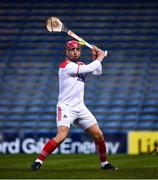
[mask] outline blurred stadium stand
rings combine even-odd
[[[89,42],[98,46],[103,49],[107,49],[109,53],[107,60],[103,64],[103,75],[98,77],[88,76],[85,92],[85,101],[87,105],[96,117],[101,127],[104,132],[127,132],[130,130],[158,130],[158,1],[104,1],[73,1],[69,1],[1,1],[0,4],[0,131],[9,133],[18,132],[20,133],[31,132],[37,133],[42,132],[56,132],[55,114],[58,91],[58,64],[65,58],[64,43],[70,39],[67,35],[59,33],[52,34],[47,31],[45,25],[46,18],[50,16],[57,16],[71,29]],[[91,61],[89,48],[83,46],[82,60],[87,63]],[[79,132],[82,130],[74,127],[72,131]]]

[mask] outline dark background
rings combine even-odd
[[[64,46],[66,41],[72,39],[65,34],[61,33],[49,33],[45,25],[47,17],[54,16],[59,17],[64,24],[77,34],[89,42],[96,45],[101,48],[108,50],[108,56],[103,63],[103,73],[100,77],[88,76],[85,92],[85,100],[86,104],[98,120],[100,126],[104,133],[126,133],[131,130],[149,130],[153,131],[158,130],[158,48],[158,1],[100,1],[95,0],[91,1],[69,1],[1,1],[0,4],[0,131],[2,136],[5,133],[17,133],[22,137],[24,133],[32,133],[35,135],[38,133],[56,133],[56,105],[58,93],[58,65],[65,57],[65,51]],[[81,60],[86,63],[91,62],[90,50],[84,46]],[[81,129],[74,127],[70,132],[81,132]]]

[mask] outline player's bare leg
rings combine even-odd
[[[97,124],[95,124],[93,125],[86,129],[86,130],[93,138],[95,142],[96,148],[99,155],[100,160],[102,169],[107,169],[116,170],[119,168],[116,168],[109,163],[107,159],[107,155],[105,142],[104,137],[102,132]]]
[[[58,131],[56,136],[50,139],[45,145],[40,154],[33,164],[32,164],[31,168],[34,170],[39,170],[41,166],[43,163],[43,162],[46,158],[48,156],[64,141],[67,136],[69,132],[69,128],[64,126],[60,126],[59,128],[58,126]]]

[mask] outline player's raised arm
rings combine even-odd
[[[82,74],[93,73],[94,71],[98,71],[97,70],[102,68],[101,62],[98,60],[96,60],[86,65],[82,64],[80,64],[72,63],[67,65],[67,70],[68,74],[76,75],[77,74]]]
[[[93,45],[93,49],[91,50],[92,58],[93,61],[98,60],[99,60],[101,63],[104,58],[105,57],[108,55],[104,53],[106,52],[102,52],[100,49]],[[102,74],[102,66],[99,66],[96,70],[91,73],[94,75],[98,75]]]
[[[99,69],[101,69],[101,62],[103,59],[105,55],[104,51],[101,51],[101,50],[94,46],[94,51],[96,55],[96,60],[86,65],[80,62],[81,48],[80,43],[78,41],[72,40],[70,41],[68,41],[66,45],[66,51],[67,59],[69,62],[66,68],[65,72],[69,73],[67,74],[71,74],[75,75],[78,74],[91,73]]]

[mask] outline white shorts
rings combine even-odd
[[[80,126],[85,129],[86,129],[91,126],[95,124],[97,124],[97,122],[94,116],[93,115],[87,108],[84,104],[78,105],[74,107],[70,107],[69,105],[65,104],[58,104],[57,107],[57,115],[56,117],[57,127],[61,126],[65,126],[69,128],[70,128],[71,125],[75,124]]]

